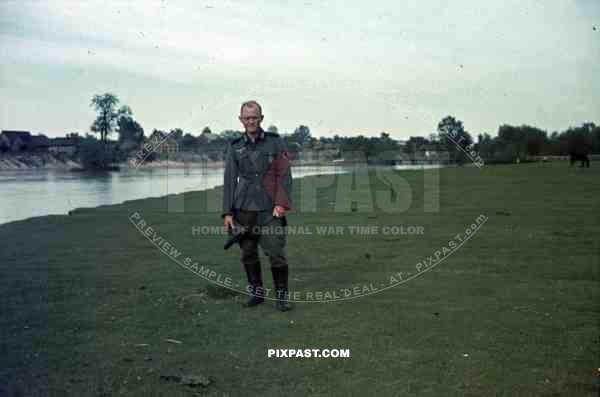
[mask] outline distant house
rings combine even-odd
[[[77,149],[77,147],[81,138],[77,137],[68,137],[64,138],[54,138],[49,140],[48,151],[55,154],[60,153],[70,154],[74,154]]]
[[[44,152],[73,154],[76,150],[81,138],[73,133],[65,138],[49,138],[44,135],[33,135],[28,131],[21,131],[3,130],[0,134],[0,150],[15,153],[39,153]]]
[[[17,152],[26,151],[31,141],[32,136],[29,131],[3,130],[0,134],[0,147],[4,148],[9,151],[13,152]]]
[[[50,139],[44,135],[36,135],[32,136],[27,148],[29,151],[36,152],[44,152],[49,150],[50,144]]]
[[[166,135],[160,132],[155,130],[149,137],[147,142],[153,145],[158,145],[152,149],[157,153],[174,153],[179,151],[179,146],[175,139],[171,138],[168,138],[165,140]]]

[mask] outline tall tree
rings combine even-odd
[[[138,122],[134,120],[130,108],[128,112],[120,112],[117,123],[117,131],[119,135],[119,147],[126,152],[133,150],[137,150],[143,142],[144,136],[144,130]]]
[[[446,150],[449,154],[458,164],[462,164],[467,161],[468,156],[463,149],[467,146],[473,143],[473,139],[469,133],[465,131],[462,121],[457,119],[452,116],[447,116],[438,123],[439,139],[441,149]]]
[[[594,138],[598,136],[598,127],[596,127],[594,123],[585,123],[577,127],[571,127],[566,131],[563,134],[567,141],[568,151],[569,154],[589,154],[593,152]]]
[[[298,128],[297,127],[291,137],[291,141],[298,143],[298,145],[302,146],[305,144],[310,142],[311,135],[309,127],[308,127],[304,125],[300,125]]]
[[[524,159],[527,149],[527,138],[523,130],[516,126],[513,126],[504,124],[499,127],[498,133],[498,137],[501,144],[507,148],[511,154],[513,161],[516,159]]]
[[[89,106],[93,107],[97,114],[97,116],[92,125],[91,130],[96,133],[99,133],[102,142],[106,143],[108,135],[112,132],[115,127],[119,114],[115,109],[119,101],[116,95],[110,93],[106,93],[102,95],[94,95]],[[127,111],[128,107],[123,110]]]
[[[538,128],[531,126],[527,126],[525,125],[521,127],[524,131],[525,136],[527,141],[527,154],[533,156],[537,156],[541,153],[544,146],[548,142],[547,132]]]

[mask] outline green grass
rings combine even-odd
[[[349,198],[334,185],[318,191],[318,213],[304,212],[289,216],[290,225],[313,227],[317,225],[412,225],[425,227],[425,235],[348,235],[297,235],[289,237],[291,291],[325,291],[386,282],[392,274],[414,272],[414,266],[445,246],[483,214],[489,218],[467,242],[438,265],[407,282],[368,296],[338,302],[296,303],[290,313],[275,312],[272,301],[255,309],[241,309],[239,301],[246,298],[190,273],[156,248],[127,218],[136,212],[184,256],[231,278],[236,285],[245,282],[235,248],[223,253],[224,235],[191,235],[192,226],[219,225],[219,214],[206,212],[207,200],[219,207],[220,191],[185,193],[185,212],[169,212],[166,197],[75,211],[72,216],[47,216],[0,225],[0,368],[16,368],[19,387],[25,396],[238,396],[243,395],[332,396],[384,395],[389,396],[596,396],[600,357],[600,242],[600,168],[576,169],[561,163],[440,170],[440,213],[423,213],[423,173],[410,171],[400,173],[412,186],[412,206],[405,213],[362,212],[336,213],[329,202]],[[268,349],[350,349],[350,358],[266,358]],[[213,379],[209,387],[197,389],[162,381],[159,376],[180,373],[202,374]],[[295,181],[295,204],[300,202],[299,191],[318,180],[317,176]],[[263,259],[263,276],[268,287],[272,285],[268,263]],[[384,184],[371,174],[372,188],[386,191]],[[182,344],[165,343],[166,338],[181,340]]]

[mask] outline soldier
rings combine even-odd
[[[292,178],[290,166],[293,156],[285,151],[284,145],[278,134],[263,131],[260,125],[264,118],[261,107],[255,100],[242,103],[239,119],[245,128],[244,134],[229,145],[227,153],[224,177],[223,217],[225,228],[232,228],[234,220],[248,230],[246,236],[239,242],[241,254],[241,262],[246,272],[248,283],[247,291],[253,293],[244,306],[251,307],[264,303],[264,290],[258,250],[259,244],[269,258],[274,283],[277,309],[281,311],[291,310],[288,300],[288,267],[286,247],[287,241],[287,227],[286,212],[294,212],[290,199],[292,184]]]

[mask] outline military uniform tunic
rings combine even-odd
[[[261,129],[254,142],[247,134],[231,142],[227,151],[224,179],[223,216],[232,215],[236,221],[249,228],[254,229],[240,244],[242,251],[242,263],[258,261],[257,242],[261,245],[266,254],[270,257],[272,267],[286,266],[287,221],[285,217],[279,218],[273,217],[273,209],[277,204],[288,210],[293,208],[291,202],[292,185],[291,162],[285,150],[285,146],[278,134],[266,132]],[[258,228],[269,231],[264,233],[254,233]]]

